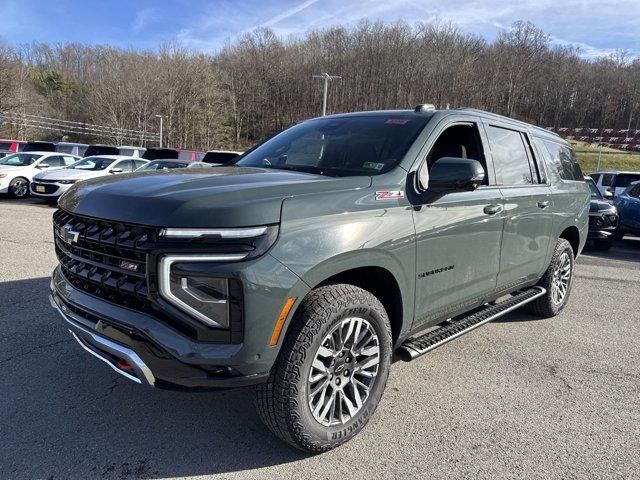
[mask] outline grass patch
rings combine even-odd
[[[606,147],[595,146],[578,142],[571,142],[583,172],[590,173],[598,170],[598,162],[600,158],[600,170],[640,171],[640,153],[629,152]]]

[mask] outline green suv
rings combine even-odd
[[[271,431],[288,443],[309,452],[322,452],[348,441],[364,427],[380,402],[393,359],[409,361],[524,304],[536,315],[552,318],[566,306],[572,286],[574,260],[584,246],[588,231],[589,191],[570,146],[555,134],[515,120],[472,109],[438,111],[428,104],[408,110],[351,113],[309,120],[288,129],[241,156],[233,166],[132,173],[80,182],[63,195],[54,217],[55,250],[60,261],[52,276],[50,299],[73,336],[85,350],[137,384],[188,390],[254,386],[258,412]]]

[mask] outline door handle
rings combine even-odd
[[[494,215],[502,211],[503,208],[502,205],[488,205],[484,207],[484,213],[488,215]]]
[[[542,209],[545,209],[551,205],[551,202],[549,201],[539,201],[538,203],[537,201],[537,206]]]

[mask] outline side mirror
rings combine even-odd
[[[614,193],[609,190],[605,190],[603,194],[603,197],[606,199],[613,199],[614,197]]]
[[[117,167],[110,169],[110,173],[114,174],[121,173],[123,172],[122,168]]]
[[[50,165],[45,163],[41,163],[36,167],[39,169],[45,169],[50,167]]]
[[[419,172],[419,177],[422,188],[427,187],[420,194],[420,201],[423,203],[431,203],[445,195],[451,193],[476,190],[484,181],[485,172],[481,163],[476,160],[470,159],[450,157],[444,157],[436,161],[432,166],[430,172]],[[421,168],[426,169],[426,163]]]

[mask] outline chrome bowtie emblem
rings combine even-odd
[[[138,271],[139,267],[138,264],[135,263],[122,260],[119,264],[120,268],[132,271]]]
[[[79,236],[79,232],[71,230],[72,229],[66,226],[61,230],[61,233],[65,241],[69,243],[77,243]]]

